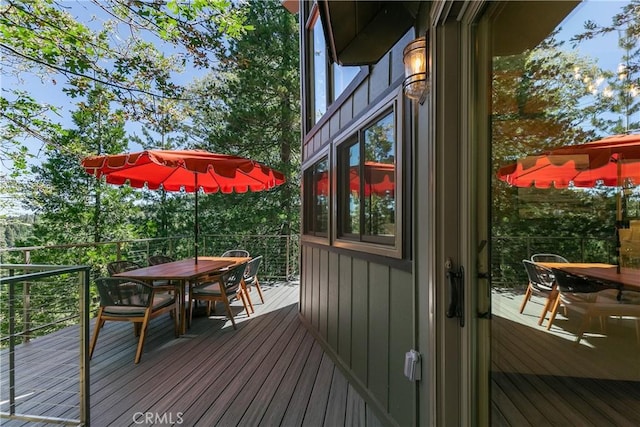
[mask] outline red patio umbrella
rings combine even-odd
[[[283,174],[260,163],[243,157],[212,153],[201,150],[147,150],[140,152],[111,155],[89,156],[81,161],[86,172],[98,178],[104,177],[107,183],[119,185],[127,183],[133,187],[155,189],[162,188],[167,191],[177,192],[182,190],[195,193],[195,218],[194,222],[195,244],[195,261],[197,265],[198,253],[198,190],[208,193],[241,193],[267,190],[285,182],[285,178]]]

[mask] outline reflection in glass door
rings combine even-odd
[[[490,377],[492,425],[640,425],[640,285],[617,274],[618,265],[632,277],[640,277],[640,241],[639,182],[625,179],[621,186],[606,186],[597,182],[590,188],[557,188],[515,187],[494,177],[499,168],[556,146],[580,144],[614,135],[629,134],[640,128],[640,15],[637,2],[512,2],[491,6],[491,95],[490,130],[493,176],[491,200],[491,360]],[[584,167],[576,159],[552,161],[549,168]],[[615,273],[605,279],[596,275],[598,267]],[[556,254],[563,258],[540,257],[531,263],[534,254]]]

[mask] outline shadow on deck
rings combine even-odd
[[[235,330],[222,315],[208,318],[201,309],[186,334],[176,339],[173,335],[172,322],[168,315],[152,320],[140,364],[133,364],[137,341],[130,322],[108,322],[101,333],[91,363],[91,426],[175,425],[198,426],[277,426],[320,425],[378,426],[379,422],[299,320],[298,315],[299,286],[285,283],[264,287],[266,304],[261,304],[255,290],[252,295],[256,312],[249,317],[242,311],[236,318],[239,329]],[[45,414],[50,416],[65,417],[64,407],[56,406]],[[77,328],[68,328],[58,333],[77,337]],[[29,399],[18,405],[18,412],[28,412]],[[38,339],[29,344],[31,352],[38,352]],[[3,425],[22,425],[17,421],[1,420]],[[38,375],[34,375],[33,389],[38,388]],[[50,398],[62,403],[64,398],[59,395]],[[236,301],[234,308],[239,312],[242,306]],[[21,360],[29,360],[26,354],[21,354]],[[219,305],[218,313],[225,312]],[[52,341],[42,339],[45,345]]]
[[[600,330],[599,321],[593,321],[589,331],[578,345],[573,342],[581,319],[559,314],[550,331],[546,330],[548,319],[539,327],[537,322],[545,300],[534,296],[521,315],[518,310],[524,294],[510,291],[494,292],[492,299],[493,313],[491,324],[492,340],[491,344],[492,358],[491,379],[492,401],[492,425],[499,426],[635,426],[640,424],[640,345],[636,342],[635,319],[607,318],[605,331]]]

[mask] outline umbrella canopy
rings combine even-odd
[[[501,167],[496,174],[498,178],[513,186],[523,187],[550,188],[548,187],[565,188],[572,184],[577,187],[590,188],[600,183],[606,186],[640,185],[640,134],[631,134],[614,136],[584,144],[563,146],[525,157],[512,164]]]
[[[285,182],[285,178],[283,174],[260,163],[243,157],[212,153],[200,150],[147,150],[140,152],[86,157],[81,163],[86,172],[98,178],[104,177],[107,183],[122,185],[126,183],[135,188],[163,189],[167,191],[176,192],[182,190],[195,193],[195,219],[194,223],[195,239],[195,260],[197,264],[198,252],[198,191],[202,190],[206,193],[241,193],[267,190]]]

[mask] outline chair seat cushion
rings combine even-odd
[[[194,287],[192,291],[194,295],[209,295],[218,296],[222,295],[220,289],[220,284],[217,282],[213,282],[211,283],[207,283]]]
[[[113,305],[111,306],[105,306],[103,310],[104,314],[112,316],[132,317],[133,316],[144,316],[147,307],[143,306],[134,306],[130,305],[124,306]],[[153,306],[153,311],[166,307],[174,303],[174,296],[164,293],[154,295]]]

